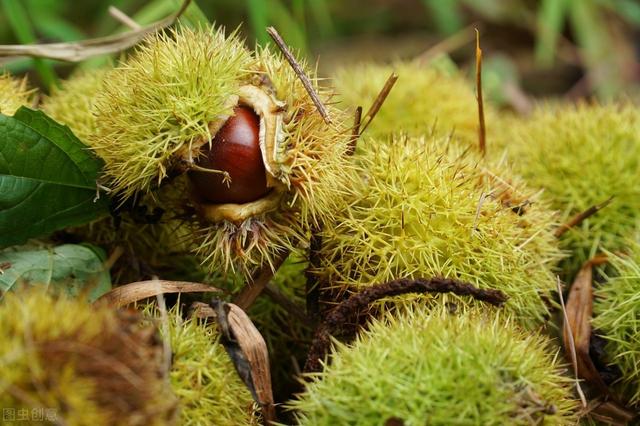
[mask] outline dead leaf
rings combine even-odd
[[[265,424],[271,424],[275,419],[275,409],[271,381],[268,350],[265,341],[250,319],[242,309],[234,304],[217,301],[212,301],[212,306],[215,311],[222,337],[221,341],[234,363],[239,375],[248,387],[256,401],[261,407]]]
[[[215,287],[201,283],[177,281],[154,280],[136,282],[121,286],[115,288],[98,298],[94,303],[104,303],[116,307],[121,307],[151,297],[166,293],[216,292],[222,291]]]
[[[563,343],[574,370],[576,377],[581,378],[595,387],[602,397],[610,399],[605,402],[599,402],[595,407],[589,408],[590,414],[595,418],[607,419],[610,424],[626,424],[637,415],[634,412],[624,407],[610,391],[593,362],[589,354],[589,346],[592,329],[591,323],[593,304],[593,266],[602,264],[607,262],[607,256],[596,256],[584,264],[575,279],[569,293],[565,311],[565,322],[563,328]]]
[[[566,322],[563,328],[563,341],[565,349],[574,368],[576,376],[587,381],[595,386],[603,394],[608,394],[608,388],[600,376],[589,355],[589,348],[591,333],[591,321],[593,305],[592,272],[593,263],[589,261],[584,264],[576,277],[568,295],[566,307]],[[572,346],[571,337],[576,354],[569,350]]]

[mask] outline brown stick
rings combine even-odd
[[[300,80],[306,90],[310,96],[318,111],[323,118],[326,124],[331,124],[331,120],[326,108],[319,98],[311,83],[310,79],[306,75],[286,44],[278,32],[274,27],[268,27],[266,30],[283,54]]]
[[[479,121],[479,147],[483,156],[486,155],[486,132],[484,110],[482,88],[482,51],[480,47],[480,35],[478,30],[476,28],[476,83],[477,97]]]
[[[325,320],[316,331],[305,366],[305,371],[310,372],[319,371],[321,367],[321,361],[327,353],[330,346],[330,335],[340,328],[347,328],[349,323],[360,314],[373,302],[382,298],[411,293],[453,293],[457,295],[469,295],[476,299],[499,307],[506,302],[507,298],[505,294],[498,290],[488,289],[480,289],[470,284],[451,279],[440,278],[426,279],[419,278],[417,279],[400,279],[366,288],[360,292],[352,295],[347,299],[336,306],[327,316]]]
[[[354,121],[354,125],[352,129],[352,136],[346,153],[348,157],[351,156],[355,153],[357,145],[357,141],[359,137],[362,117],[362,107],[358,106],[355,111]]]
[[[364,125],[358,135],[362,135],[370,124],[384,103],[390,92],[398,79],[398,75],[393,71],[385,83],[385,84],[379,93],[365,116],[368,119]]]
[[[601,210],[610,204],[614,198],[614,196],[608,197],[608,199],[601,203],[590,207],[584,211],[575,215],[566,223],[557,228],[554,234],[557,237],[559,237],[572,228],[578,225],[588,218],[594,215]]]
[[[234,303],[242,309],[246,310],[253,304],[255,300],[262,292],[279,268],[289,255],[289,251],[285,251],[275,261],[272,269],[271,265],[264,265],[244,287],[234,299]]]

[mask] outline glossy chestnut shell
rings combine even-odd
[[[258,200],[269,192],[266,180],[266,172],[260,147],[260,117],[249,107],[240,105],[234,109],[234,115],[229,118],[217,133],[210,144],[204,145],[196,161],[196,165],[202,168],[227,172],[231,182],[225,181],[223,173],[211,173],[200,170],[190,170],[189,176],[196,193],[204,202],[218,204],[232,203],[243,204]]]

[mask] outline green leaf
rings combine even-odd
[[[111,289],[110,273],[104,268],[104,253],[95,247],[71,244],[45,249],[22,251],[6,250],[0,253],[0,292],[5,292],[26,285],[43,285],[73,296],[85,294],[89,301],[93,301]]]
[[[29,238],[40,236],[68,226],[80,225],[99,218],[108,214],[109,200],[103,196],[96,200],[98,175],[102,166],[101,160],[94,156],[73,134],[68,127],[60,125],[41,112],[22,107],[11,117],[0,114],[0,247],[23,243]]]

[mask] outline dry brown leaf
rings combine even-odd
[[[185,0],[177,12],[171,16],[142,28],[121,34],[73,42],[20,45],[0,45],[0,57],[32,57],[74,62],[79,62],[95,56],[117,53],[129,48],[140,42],[148,34],[165,28],[173,24],[182,14],[190,4],[191,0]]]
[[[593,303],[593,267],[607,262],[607,256],[597,256],[585,263],[576,277],[569,293],[565,311],[566,319],[563,328],[563,344],[574,369],[576,377],[583,379],[595,387],[601,396],[609,400],[589,409],[591,415],[595,418],[606,419],[609,424],[622,425],[626,424],[637,415],[623,406],[610,391],[593,362],[589,354],[589,346],[592,329],[591,322]]]
[[[275,409],[271,381],[268,350],[265,341],[250,319],[240,307],[234,304],[217,301],[213,301],[212,306],[215,311],[215,315],[219,325],[221,336],[221,340],[233,362],[238,373],[249,389],[256,401],[261,406],[264,423],[268,425],[275,421]]]
[[[252,376],[254,388],[259,402],[262,407],[265,423],[268,424],[275,419],[274,401],[272,391],[268,351],[266,344],[262,336],[246,314],[241,308],[233,304],[228,304],[229,308],[228,319],[229,324],[240,347],[245,355],[251,366]]]
[[[104,303],[116,307],[121,307],[151,297],[166,293],[216,292],[222,291],[215,287],[205,284],[192,282],[157,280],[150,280],[148,281],[140,281],[117,287],[97,299],[95,303]]]
[[[568,295],[566,307],[566,323],[563,329],[563,343],[571,362],[574,367],[576,376],[587,381],[595,386],[602,394],[608,394],[608,389],[589,356],[589,348],[591,332],[591,320],[593,305],[592,272],[593,262],[589,261],[584,264],[576,277]],[[568,349],[572,347],[571,337],[573,337],[573,345],[575,349],[575,355]],[[569,331],[566,326],[570,327]]]

